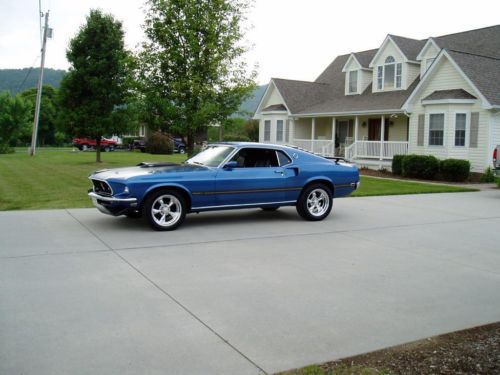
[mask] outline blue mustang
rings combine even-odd
[[[172,230],[181,225],[187,213],[226,209],[259,208],[271,212],[282,206],[295,206],[300,216],[307,220],[316,221],[324,219],[330,213],[332,206],[332,199],[348,195],[359,187],[359,172],[356,166],[346,163],[340,159],[328,159],[306,151],[287,146],[253,143],[222,143],[211,145],[205,150],[181,164],[163,163],[142,163],[135,167],[95,171],[90,177],[94,187],[88,193],[97,209],[106,214],[134,217],[144,216],[154,230]]]

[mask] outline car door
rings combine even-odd
[[[230,166],[226,165],[219,168],[216,178],[216,201],[219,206],[242,206],[277,203],[285,201],[285,180],[284,169],[279,164],[275,150],[271,148],[255,148],[243,148],[238,151],[231,160]]]

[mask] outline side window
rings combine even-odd
[[[279,151],[276,151],[278,158],[280,167],[291,163],[292,162],[290,158],[283,152],[278,150]]]
[[[237,168],[245,168],[268,167],[275,167],[279,166],[278,158],[276,154],[275,150],[270,149],[244,148],[239,151],[232,159],[232,161],[237,161]]]

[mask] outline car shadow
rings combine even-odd
[[[174,231],[191,230],[194,228],[223,226],[226,227],[236,226],[254,223],[298,222],[302,220],[295,210],[280,210],[271,212],[267,212],[260,209],[250,209],[246,210],[237,210],[219,211],[203,212],[198,214],[194,213],[188,214],[183,224]],[[118,217],[114,220],[106,215],[101,218],[93,220],[92,227],[99,228],[98,231],[108,230],[119,231],[129,231],[143,232],[152,230],[148,224],[144,219],[136,218],[130,218],[123,216]]]

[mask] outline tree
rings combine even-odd
[[[227,117],[238,110],[240,103],[253,91],[255,72],[248,73],[247,65],[242,58],[247,49],[242,45],[243,33],[241,24],[244,19],[244,13],[248,7],[248,0],[149,0],[146,13],[145,32],[147,39],[140,54],[140,77],[143,92],[151,114],[149,124],[157,129],[186,136],[188,141],[188,152],[192,151],[196,134],[205,130],[208,125],[215,123],[223,123]]]
[[[9,146],[13,141],[16,141],[16,137],[24,126],[27,126],[30,120],[30,103],[28,102],[18,95],[14,96],[7,92],[0,92],[0,153],[6,153],[10,151]]]
[[[43,88],[42,93],[38,133],[38,137],[40,145],[51,144],[52,146],[55,142],[56,124],[59,108],[59,104],[57,101],[57,90],[53,87],[49,85],[44,85]],[[31,116],[34,117],[37,89],[33,88],[22,92],[20,95],[31,103]],[[27,135],[31,141],[32,124],[27,130]]]
[[[131,57],[124,47],[124,35],[121,22],[115,20],[112,15],[104,14],[98,10],[91,10],[86,23],[80,29],[76,36],[71,40],[66,54],[71,66],[68,73],[64,77],[60,85],[61,122],[68,133],[73,135],[90,137],[96,140],[96,162],[101,162],[100,145],[102,136],[126,131],[129,115],[127,104],[130,95],[129,84],[130,86],[129,66]]]

